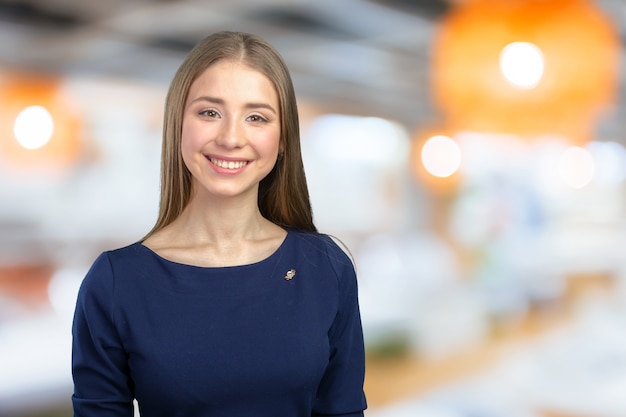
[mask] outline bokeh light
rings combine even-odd
[[[617,95],[620,41],[612,21],[594,2],[585,0],[520,0],[512,1],[490,0],[460,1],[438,25],[432,45],[431,84],[434,102],[446,116],[446,125],[458,130],[495,133],[507,133],[528,137],[549,134],[567,136],[574,145],[584,146],[593,136],[594,124],[607,108],[616,102]],[[585,36],[580,36],[581,27],[585,29]],[[572,39],[577,39],[576,45],[572,46]]]
[[[402,209],[402,201],[404,193],[403,180],[407,168],[410,142],[410,138],[405,128],[396,122],[382,118],[339,114],[323,114],[314,118],[303,132],[302,151],[308,186],[318,227],[337,230],[364,231],[377,225],[388,225],[392,222],[402,223],[403,216],[400,212],[389,215],[395,209]],[[354,207],[361,208],[355,212]]]
[[[54,131],[54,121],[49,111],[43,106],[36,105],[30,106],[21,111],[15,120],[14,127],[14,131],[15,137],[21,146],[27,149],[35,149],[40,148],[47,144],[50,140]]]
[[[421,160],[426,170],[432,175],[438,177],[447,177],[455,173],[460,167],[462,158],[460,148],[456,142],[448,136],[438,135],[432,137],[425,142],[421,152]]]
[[[51,175],[45,178],[60,178],[62,173],[67,173],[78,161],[83,150],[83,134],[84,122],[83,113],[75,100],[64,87],[64,81],[60,78],[48,75],[29,73],[11,74],[0,77],[0,168],[22,177],[40,174],[44,172]]]
[[[530,89],[535,87],[541,81],[544,70],[544,59],[541,50],[535,45],[529,42],[513,42],[504,47],[500,55],[500,68],[506,80],[516,87],[524,89]]]
[[[408,137],[405,131],[398,125],[386,119],[375,117],[364,117],[336,114],[328,114],[317,117],[311,124],[308,134],[317,153],[331,159],[347,162],[378,166],[388,166],[397,164],[399,155],[405,154],[408,146]]]

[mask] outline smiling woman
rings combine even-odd
[[[280,120],[277,113],[278,97],[270,80],[262,74],[235,60],[223,60],[211,66],[196,79],[190,88],[188,101],[183,115],[182,138],[182,158],[192,174],[193,202],[204,207],[219,202],[222,196],[250,199],[248,204],[256,205],[259,182],[270,173],[278,158],[280,137]]]
[[[362,416],[367,403],[363,392],[364,350],[355,270],[349,256],[327,235],[316,232],[301,158],[296,101],[288,70],[278,52],[260,37],[244,33],[220,32],[203,39],[189,54],[174,77],[166,101],[162,151],[161,196],[158,220],[146,237],[130,245],[100,254],[83,281],[76,306],[73,331],[74,416],[93,415],[132,416],[134,399],[145,416],[200,416],[259,417]]]

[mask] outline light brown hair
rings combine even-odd
[[[263,74],[272,82],[278,95],[281,126],[280,143],[281,154],[271,172],[260,182],[258,203],[261,214],[274,223],[284,227],[292,227],[307,231],[317,231],[312,219],[312,212],[301,154],[298,112],[293,84],[287,67],[279,53],[267,42],[258,36],[246,33],[225,31],[212,34],[198,43],[187,56],[175,74],[166,97],[163,131],[161,165],[161,188],[158,218],[153,228],[144,239],[166,226],[179,216],[191,199],[192,187],[191,174],[183,162],[181,151],[181,140],[183,112],[191,84],[210,66],[221,60],[231,59],[240,61],[251,68]]]

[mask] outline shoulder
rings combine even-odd
[[[140,256],[142,247],[142,242],[136,242],[126,246],[113,249],[103,252],[102,256],[107,257],[110,261],[115,263],[124,262],[131,262],[135,261]]]
[[[140,243],[134,243],[127,246],[102,252],[98,255],[92,264],[83,280],[82,286],[88,288],[99,288],[101,291],[103,286],[110,287],[113,285],[114,278],[118,270],[126,265],[134,264],[138,265],[142,262],[138,259],[139,247]]]
[[[293,236],[292,240],[298,251],[306,256],[308,260],[317,264],[321,262],[329,264],[334,269],[337,274],[343,274],[348,270],[354,270],[354,265],[347,247],[337,238],[328,234],[314,232],[310,232],[292,229],[290,232]]]
[[[104,264],[108,264],[110,271],[113,276],[118,276],[143,270],[150,264],[152,259],[148,248],[143,247],[142,242],[136,242],[126,246],[113,249],[102,252],[93,264],[92,268],[101,268]]]

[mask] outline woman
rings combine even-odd
[[[355,274],[350,258],[326,235],[318,234],[313,222],[300,151],[297,107],[292,84],[286,65],[274,48],[258,37],[246,33],[220,32],[203,39],[190,53],[174,77],[166,100],[162,155],[161,200],[157,223],[142,241],[100,255],[84,279],[77,302],[73,328],[74,411],[76,416],[132,416],[134,398],[143,416],[232,417],[362,416],[366,405],[363,391],[364,353]]]

